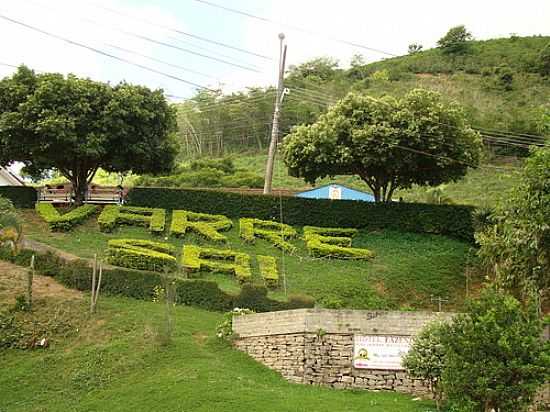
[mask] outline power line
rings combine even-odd
[[[202,89],[213,91],[214,90],[199,84],[163,72],[131,61],[126,59],[103,51],[79,42],[74,41],[69,39],[46,31],[31,25],[24,23],[1,14],[0,13],[0,18],[10,22],[24,27],[52,38],[63,41],[72,45],[86,49],[93,52],[140,68],[165,77]]]
[[[220,63],[228,65],[250,71],[260,73],[260,70],[256,67],[251,66],[246,63],[236,62],[223,59],[185,48],[163,41],[159,40],[130,31],[106,25],[88,17],[77,16],[78,19],[93,25],[104,28],[124,34],[124,35],[136,38],[140,40],[170,48],[186,53],[194,55]],[[37,3],[32,0],[30,0],[31,2],[49,10],[52,8],[51,6],[46,6],[39,2]],[[53,8],[59,10],[59,8]]]
[[[314,36],[320,36],[332,41],[363,49],[393,57],[399,57],[396,54],[385,51],[347,40],[333,37],[320,32],[318,32],[301,27],[274,20],[261,16],[256,15],[245,11],[232,8],[204,0],[192,0],[199,3],[200,3],[232,13],[240,15],[274,25],[277,25]]]
[[[274,60],[271,57],[258,53],[211,39],[184,31],[178,28],[168,26],[135,16],[104,6],[91,2],[87,2],[95,7],[133,20],[138,21],[157,27],[177,33],[181,35],[213,44],[243,53],[267,60]]]

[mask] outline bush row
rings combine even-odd
[[[249,308],[257,312],[263,312],[313,307],[314,301],[311,297],[302,295],[290,295],[287,302],[276,301],[267,297],[267,289],[247,283],[243,285],[239,294],[235,295],[229,294],[221,290],[215,282],[197,279],[177,279],[176,280],[176,303],[193,306],[208,310],[225,312],[236,307]],[[77,261],[69,263],[65,263],[52,253],[41,254],[30,250],[23,250],[16,258],[6,249],[0,249],[0,259],[10,261],[22,266],[29,266],[32,255],[35,255],[35,267],[40,274],[53,277],[67,287],[83,291],[89,291],[91,287],[91,280],[92,270],[85,261]],[[160,273],[130,270],[120,268],[107,268],[103,270],[101,294],[124,296],[138,299],[151,300],[154,296],[155,288],[162,287],[162,282]]]
[[[282,210],[285,223],[295,226],[325,226],[328,222],[333,226],[372,229],[386,229],[445,235],[467,241],[472,242],[474,231],[472,221],[473,207],[456,205],[439,205],[396,202],[385,204],[358,201],[340,200],[309,199],[285,196],[282,200]],[[222,214],[231,218],[249,217],[264,220],[279,220],[281,211],[278,197],[274,196],[244,194],[206,190],[157,188],[134,188],[128,194],[128,204],[144,207],[153,207],[171,210],[184,208],[196,212]]]
[[[296,247],[288,242],[285,241],[285,239],[296,237],[297,233],[295,229],[289,225],[271,221],[266,221],[258,219],[246,218],[242,218],[239,220],[240,228],[240,236],[245,242],[254,243],[256,238],[261,238],[266,240],[278,248],[290,253],[296,251]]]
[[[170,234],[177,236],[184,236],[187,231],[192,231],[205,238],[208,240],[216,242],[224,242],[228,239],[226,237],[218,232],[221,231],[226,231],[231,229],[232,223],[230,219],[222,215],[217,215],[191,212],[184,210],[174,210],[172,216],[172,220],[170,228]]]
[[[161,272],[167,270],[173,272],[177,267],[177,261],[175,257],[176,251],[174,247],[169,244],[137,239],[117,239],[108,241],[107,258],[107,262],[113,265],[120,266],[127,268]]]
[[[28,208],[26,209],[34,208],[34,206],[37,201],[38,195],[36,189],[32,187],[22,186],[0,186],[0,196],[5,198],[10,199],[16,208]]]
[[[257,255],[256,257],[258,262],[259,268],[261,275],[265,282],[267,287],[272,288],[277,288],[279,281],[279,276],[278,272],[276,259],[274,257],[270,256]]]
[[[88,204],[81,206],[62,215],[51,203],[35,203],[35,211],[48,223],[50,230],[55,231],[68,231],[74,226],[82,222],[92,215],[96,213],[98,209],[97,206]]]
[[[319,257],[328,257],[344,259],[370,259],[374,257],[374,253],[368,249],[352,248],[352,237],[357,234],[357,229],[325,228],[306,226],[304,229],[304,239],[306,243],[306,247],[312,256]]]

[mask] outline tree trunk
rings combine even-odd
[[[86,179],[80,179],[76,178],[71,180],[74,196],[74,201],[75,205],[79,206],[83,204],[86,198],[86,193],[88,184]]]

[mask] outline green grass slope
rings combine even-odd
[[[362,261],[312,258],[307,253],[303,240],[297,239],[291,242],[298,247],[296,254],[283,256],[281,252],[265,241],[258,239],[255,244],[245,244],[238,236],[238,222],[234,221],[234,227],[227,233],[228,239],[227,245],[212,244],[190,234],[183,239],[163,238],[157,240],[170,242],[181,252],[183,244],[196,244],[220,248],[230,248],[252,255],[273,255],[278,261],[281,288],[269,293],[273,298],[285,300],[282,277],[286,276],[287,293],[292,294],[307,294],[313,296],[321,305],[334,307],[387,309],[392,308],[434,308],[430,298],[433,295],[448,298],[450,307],[460,307],[463,301],[465,284],[464,274],[468,252],[470,245],[453,239],[435,235],[380,231],[375,232],[361,231],[354,241],[354,247],[371,249],[377,256],[371,261]],[[26,236],[82,257],[91,257],[96,253],[101,257],[105,250],[109,239],[122,238],[152,239],[146,228],[132,227],[121,227],[111,234],[99,233],[95,218],[67,233],[51,233],[34,211],[25,211],[24,215]],[[225,290],[232,294],[241,288],[235,278],[224,274],[202,273],[200,277],[214,280]],[[253,282],[263,283],[255,263],[253,258]]]
[[[86,411],[139,412],[161,411],[166,412],[236,412],[247,411],[284,412],[315,411],[426,412],[435,410],[432,402],[414,401],[408,396],[395,393],[343,391],[288,383],[277,374],[214,337],[215,326],[223,317],[219,314],[183,307],[175,307],[173,313],[174,328],[170,345],[162,345],[158,337],[165,321],[163,303],[143,302],[120,298],[99,298],[99,313],[91,318],[87,314],[87,299],[70,303],[71,310],[59,325],[72,330],[68,337],[62,337],[51,328],[48,337],[51,343],[49,348],[29,351],[0,349],[0,412],[82,412]],[[67,302],[59,298],[36,301],[35,312],[24,316],[30,322],[59,314],[59,306],[67,307]]]

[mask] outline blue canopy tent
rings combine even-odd
[[[372,194],[349,188],[343,185],[337,184],[329,184],[295,194],[296,197],[319,199],[346,200],[355,200],[371,202],[375,201],[374,197]]]

